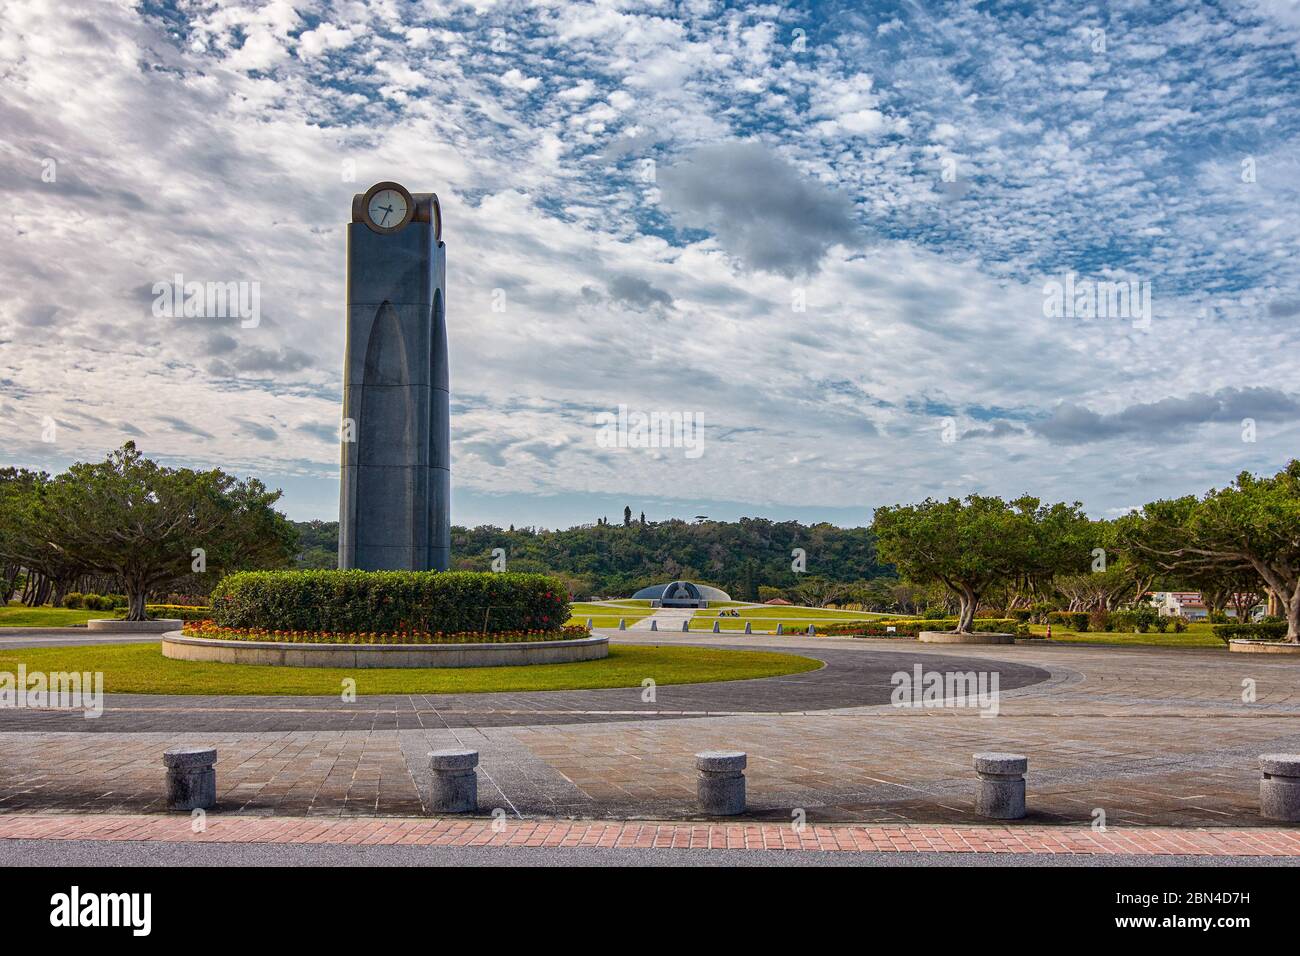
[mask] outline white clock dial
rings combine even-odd
[[[407,213],[407,203],[405,197],[399,191],[392,189],[383,189],[372,196],[369,203],[367,212],[372,223],[376,226],[382,228],[391,228],[401,224]]]

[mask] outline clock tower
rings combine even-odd
[[[450,485],[449,384],[445,305],[445,247],[441,237],[441,211],[436,193],[411,193],[395,182],[380,182],[353,199],[347,242],[347,304],[341,454],[339,568],[446,570],[450,560]]]

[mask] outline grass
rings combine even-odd
[[[162,657],[159,643],[0,649],[0,672],[15,673],[20,663],[30,672],[103,672],[105,692],[175,695],[339,695],[344,678],[354,678],[358,694],[463,693],[637,687],[648,677],[661,685],[752,679],[800,673],[821,668],[821,661],[788,654],[649,645],[611,646],[606,659],[566,664],[473,668],[402,669],[303,668],[178,661]]]
[[[1077,632],[1052,625],[1052,642],[1085,643],[1089,644],[1168,647],[1204,647],[1225,648],[1223,642],[1213,634],[1210,624],[1190,624],[1187,631],[1180,633],[1169,632],[1161,633],[1150,631],[1146,633],[1120,632]],[[1036,635],[1045,635],[1047,628],[1042,625],[1030,625],[1030,631]]]
[[[761,619],[783,620],[812,619],[822,619],[840,621],[862,620],[878,618],[893,618],[899,616],[873,612],[851,611],[800,606],[764,606],[762,607],[740,608],[741,620],[748,618],[756,620]],[[714,608],[696,610],[694,617],[717,618],[717,613]]]
[[[579,626],[585,625],[588,618],[592,619],[593,627],[602,628],[616,628],[621,617],[629,625],[648,616],[653,612],[646,603],[624,607],[612,608],[606,605],[583,602],[573,602],[571,606],[571,616],[567,623],[568,625]]]
[[[121,610],[114,611],[92,610],[48,607],[29,607],[19,604],[0,607],[0,627],[63,627],[83,625],[90,619],[112,618],[121,617],[126,613]]]

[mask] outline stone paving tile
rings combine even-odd
[[[813,820],[956,822],[973,820],[971,753],[981,749],[1011,749],[1028,754],[1031,820],[1088,822],[1099,808],[1111,824],[1259,825],[1257,754],[1300,749],[1300,693],[1295,662],[1272,662],[1212,651],[1026,646],[929,651],[915,644],[750,636],[731,645],[813,649],[829,666],[794,678],[660,689],[656,704],[642,705],[638,690],[364,698],[354,708],[323,698],[192,698],[119,696],[101,721],[57,712],[0,711],[0,812],[161,810],[161,751],[177,744],[217,745],[219,798],[222,812],[330,816],[419,814],[428,798],[427,750],[455,745],[481,750],[480,806],[510,815],[680,819],[695,816],[693,753],[716,746],[747,750],[751,819],[786,820],[799,807]],[[1024,680],[1001,696],[999,717],[987,719],[971,709],[901,710],[886,706],[889,674],[920,661],[933,670],[993,667]],[[707,716],[721,703],[750,710],[733,716]],[[1258,700],[1241,703],[1242,681],[1255,682]],[[652,706],[653,713],[609,713]]]
[[[667,822],[531,821],[499,823],[482,819],[333,819],[282,817],[208,817],[197,831],[189,815],[49,814],[13,814],[0,817],[0,839],[135,841],[227,843],[285,843],[447,846],[630,847],[820,852],[1016,853],[1093,855],[1146,854],[1201,856],[1241,855],[1300,858],[1300,829],[1125,828],[1051,827],[1029,825],[925,826],[812,825],[797,829],[790,825],[744,823],[687,824]]]

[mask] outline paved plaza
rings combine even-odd
[[[748,752],[748,821],[787,828],[796,814],[812,823],[975,825],[973,752],[1005,749],[1028,755],[1029,825],[1091,824],[1102,812],[1108,827],[1260,827],[1257,755],[1300,750],[1300,674],[1294,662],[1196,649],[1028,645],[932,649],[912,642],[713,634],[673,637],[670,642],[789,650],[820,658],[827,666],[809,673],[756,681],[657,687],[654,702],[642,701],[642,688],[541,693],[364,697],[351,704],[333,698],[110,696],[100,719],[46,709],[0,711],[0,817],[10,814],[151,813],[164,811],[161,752],[172,746],[205,745],[219,749],[217,816],[350,817],[421,817],[428,803],[427,751],[455,745],[480,750],[480,811],[516,822],[552,818],[673,822],[696,819],[694,753],[711,748]],[[928,670],[997,671],[1001,689],[998,717],[983,716],[977,707],[902,709],[889,705],[891,675],[919,664]],[[614,638],[638,643],[669,639],[612,633]],[[1255,701],[1243,703],[1243,681],[1254,687]]]

